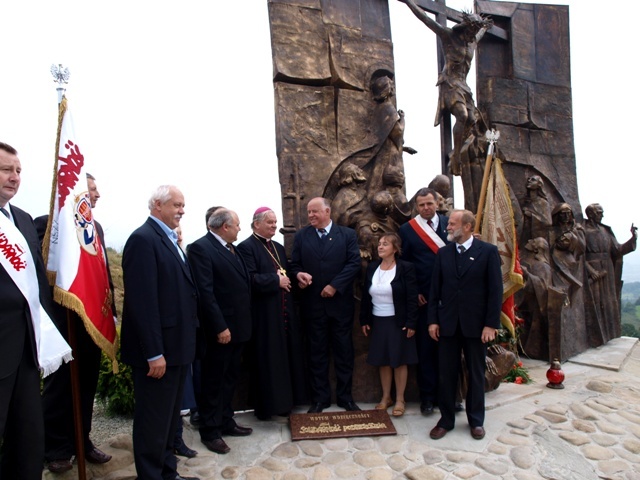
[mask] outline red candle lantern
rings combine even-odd
[[[546,386],[549,388],[557,389],[561,389],[565,388],[562,382],[564,381],[565,375],[561,368],[560,362],[556,359],[554,359],[546,373],[546,376],[549,382]]]

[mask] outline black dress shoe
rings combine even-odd
[[[426,401],[421,404],[420,409],[422,414],[425,415],[429,415],[433,413],[434,411],[434,403],[431,401]]]
[[[90,450],[85,453],[85,458],[89,463],[98,464],[102,464],[106,463],[112,459],[112,456],[105,453],[98,449],[94,447],[94,448]]]
[[[475,427],[471,427],[470,431],[471,435],[474,439],[479,440],[483,439],[485,435],[485,431],[483,427],[481,426],[477,426]]]
[[[237,437],[246,436],[250,435],[253,431],[253,429],[249,427],[244,427],[237,425],[236,424],[233,428],[222,431],[222,434],[225,435]]]
[[[347,402],[338,402],[337,405],[342,408],[343,408],[347,411],[361,411],[360,407],[353,401],[349,401]]]
[[[226,454],[230,451],[230,447],[226,444],[222,438],[218,438],[213,440],[202,440],[203,445],[209,450],[219,454]]]
[[[321,413],[325,408],[329,408],[330,407],[330,403],[326,403],[318,402],[313,404],[312,404],[307,413]]]
[[[464,411],[464,406],[462,402],[456,402],[454,406],[454,411],[456,412],[460,412]]]
[[[72,464],[70,459],[62,459],[58,460],[55,460],[48,463],[47,468],[53,473],[59,474],[68,471],[72,469]]]
[[[178,444],[179,445],[174,444],[174,453],[177,455],[189,458],[193,458],[196,457],[198,452],[194,450],[189,448],[184,442],[181,438]]]
[[[439,426],[435,426],[430,432],[430,438],[436,440],[440,439],[444,437],[448,431],[448,430],[444,428]]]

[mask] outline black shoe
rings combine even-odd
[[[235,426],[229,429],[222,431],[223,436],[224,435],[238,437],[246,436],[250,435],[253,431],[253,429],[249,427],[244,427],[237,425],[235,425]]]
[[[482,426],[479,426],[475,427],[471,427],[470,432],[473,439],[479,440],[483,439],[485,435],[485,431],[483,427]]]
[[[330,403],[326,403],[318,402],[313,404],[312,404],[307,413],[321,413],[325,408],[329,408],[331,406]]]
[[[435,426],[430,432],[430,435],[429,433],[431,439],[437,440],[442,438],[447,434],[448,430],[444,428],[439,426]]]
[[[347,411],[361,411],[360,407],[353,401],[349,401],[347,402],[338,402],[337,405],[342,408],[343,408]]]
[[[112,459],[112,456],[105,453],[98,449],[94,447],[93,449],[89,450],[85,453],[85,458],[89,463],[98,464],[102,464],[106,463]]]
[[[58,460],[55,460],[48,463],[47,467],[52,473],[60,474],[70,470],[73,468],[71,461],[71,459],[62,459]]]
[[[434,411],[434,403],[431,401],[426,401],[421,404],[420,409],[422,414],[425,415],[429,415],[433,413]]]
[[[230,450],[230,448],[222,438],[218,438],[213,440],[201,440],[202,444],[209,450],[219,454],[227,454]]]
[[[460,412],[464,411],[464,406],[462,402],[456,402],[454,406],[454,411],[456,412]]]
[[[198,477],[185,477],[180,475],[176,475],[175,479],[173,480],[200,480],[200,478]]]
[[[194,426],[200,426],[201,424],[201,418],[199,412],[196,410],[197,411],[193,411],[190,416],[190,424]]]
[[[189,458],[193,458],[197,456],[198,452],[194,450],[189,448],[184,442],[181,438],[180,441],[177,447],[174,443],[174,453],[177,455]]]

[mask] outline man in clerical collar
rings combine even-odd
[[[277,218],[275,212],[267,207],[260,207],[255,211],[251,225],[253,234],[239,244],[238,249],[246,263],[251,280],[253,328],[252,340],[249,345],[252,355],[248,356],[253,360],[250,366],[254,380],[251,385],[255,416],[265,421],[274,415],[287,415],[296,406],[306,402],[306,383],[302,345],[301,325],[297,316],[291,290],[292,285],[285,248],[273,239],[277,229]]]

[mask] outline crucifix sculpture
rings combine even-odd
[[[474,103],[472,93],[466,81],[477,44],[487,31],[491,30],[496,36],[506,39],[506,31],[493,26],[493,22],[477,14],[456,11],[447,7],[445,1],[419,0],[398,0],[407,5],[416,16],[420,20],[438,36],[438,80],[439,96],[436,116],[434,126],[440,126],[441,140],[441,171],[450,175],[462,176],[465,187],[465,203],[469,209],[477,200],[477,188],[474,188],[474,173],[463,167],[462,155],[476,140],[481,138],[488,127]],[[447,19],[458,23],[451,28],[446,27]],[[450,114],[455,117],[456,122],[452,129]],[[436,14],[436,21],[428,16],[426,12]],[[451,140],[453,133],[453,147]]]

